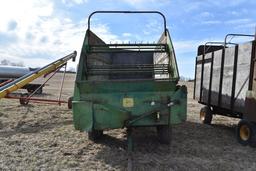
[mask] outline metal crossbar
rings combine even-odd
[[[167,51],[167,45],[165,44],[106,44],[104,45],[90,45],[89,48],[89,52],[92,53],[104,53],[115,52],[119,53],[126,52],[124,53],[142,52],[147,52],[162,53],[166,53]]]
[[[145,73],[164,74],[168,74],[169,72],[168,64],[157,64],[153,65],[149,64],[136,64],[132,65],[91,65],[88,69],[88,74],[91,75],[98,75],[113,74],[122,73],[122,74],[141,73]]]

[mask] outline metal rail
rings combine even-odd
[[[96,11],[92,13],[91,13],[88,18],[88,30],[90,30],[90,25],[91,21],[90,23],[91,18],[94,14],[101,13],[107,13],[118,14],[116,13],[122,14],[120,13],[127,14],[133,14],[131,13],[144,14],[142,13],[146,14],[150,14],[149,13],[153,14],[157,14],[161,15],[164,21],[164,31],[166,36],[167,27],[166,26],[166,19],[163,13],[162,13],[158,11]]]
[[[254,37],[256,41],[256,32],[255,35],[243,34],[238,34],[230,33],[232,34],[227,34],[224,39],[224,42],[213,42],[215,41],[211,42],[206,42],[204,46],[204,55],[206,51],[206,49],[205,49],[207,44],[216,44],[223,45],[223,46],[225,49],[227,44],[237,45],[239,44],[235,43],[227,42],[227,38],[231,36],[236,37]]]
[[[34,103],[39,103],[43,102],[48,104],[52,104],[59,103],[57,104],[62,103],[69,103],[66,101],[60,100],[44,99],[40,98],[36,98],[32,97],[33,98],[29,98],[29,101],[32,101]],[[7,95],[6,97],[5,95],[5,98],[12,99],[23,99],[27,101],[28,99],[28,97],[20,97]]]
[[[13,79],[9,79],[5,81],[1,83],[0,82],[0,87],[1,87],[13,81]]]
[[[17,79],[12,82],[7,84],[2,87],[0,87],[0,99],[3,98],[10,93],[21,88],[32,81],[41,76],[52,72],[54,71],[69,60],[72,59],[74,61],[77,54],[77,53],[75,50],[74,52],[68,55],[53,62],[43,67],[29,73]]]
[[[236,43],[232,43],[228,42],[230,43],[222,42],[216,42],[212,41],[210,42],[206,42],[204,46],[204,51],[203,55],[205,55],[205,53],[209,50],[205,48],[207,47],[206,46],[209,44],[222,45],[223,47],[224,48],[225,48],[227,44],[238,45]],[[209,46],[209,48],[210,48],[210,47]]]
[[[224,46],[225,48],[226,44],[230,44],[232,43],[227,43],[227,39],[229,36],[238,37],[254,37],[255,39],[256,35],[255,33],[255,35],[241,34],[227,34],[225,37],[224,42]]]
[[[167,64],[157,64],[153,65],[149,64],[137,64],[133,65],[93,65],[88,68],[88,73],[91,75],[95,75],[114,74],[122,74],[140,73],[144,73],[161,74],[169,74],[169,65]]]
[[[168,49],[166,44],[108,44],[104,45],[90,45],[89,48],[89,53],[107,53],[112,52],[110,53],[117,52],[123,52],[127,53],[138,52],[149,52],[162,53],[166,53]]]

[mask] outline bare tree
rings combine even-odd
[[[1,61],[1,65],[10,65],[10,61],[9,61],[5,59]]]
[[[17,66],[24,67],[24,63],[22,61],[16,62],[12,62],[6,59],[3,59],[0,63],[1,65],[12,66]]]

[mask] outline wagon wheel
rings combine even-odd
[[[252,147],[256,148],[256,124],[252,124],[252,133],[249,145]]]
[[[165,144],[169,144],[171,143],[172,131],[171,127],[170,127],[167,125],[160,125],[156,127],[157,129],[157,134],[159,142]]]
[[[212,109],[211,111],[210,107],[206,106],[202,108],[201,107],[200,114],[200,119],[203,124],[211,124],[212,119],[213,115],[212,117],[213,113],[212,115]]]
[[[73,97],[69,97],[68,100],[68,109],[72,109],[72,105]]]
[[[27,88],[28,93],[33,93],[34,89],[30,88]]]
[[[248,145],[250,145],[252,147],[256,147],[256,128],[255,124],[252,123],[246,120],[240,120],[240,123],[239,121],[236,133],[236,136],[239,143],[245,146]]]
[[[28,94],[21,94],[20,98],[21,97],[19,100],[21,105],[27,105],[29,101],[27,98],[28,96]]]
[[[103,135],[103,130],[93,130],[95,129],[92,130],[88,132],[88,136],[89,140],[94,141],[94,142],[101,138]]]

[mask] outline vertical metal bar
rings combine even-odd
[[[60,92],[58,100],[59,101],[59,105],[61,105],[60,101],[62,93],[63,86],[65,78],[66,70],[67,66],[67,62],[65,65],[65,69],[63,75],[61,85]]]
[[[255,58],[256,53],[255,55],[256,51],[255,52],[256,47],[256,41],[253,41],[252,44],[251,60],[250,71],[249,81],[249,85],[248,90],[252,90],[253,86],[253,82],[254,78],[253,79],[254,75],[254,72]]]
[[[205,52],[202,57],[202,62],[201,66],[202,64],[201,73],[201,78],[200,91],[200,102],[202,102],[202,94],[203,84],[204,70],[204,64]]]
[[[208,106],[211,105],[211,94],[212,84],[213,70],[214,55],[214,52],[212,52],[212,58],[211,62],[210,77],[209,85],[208,96]]]
[[[223,84],[222,86],[223,82],[223,76],[224,68],[225,54],[225,46],[223,47],[222,56],[221,64],[220,79],[219,91],[218,98],[218,106],[220,107],[221,106],[222,98],[222,88]]]
[[[230,109],[233,111],[235,100],[235,92],[236,86],[237,70],[238,55],[238,51],[239,47],[237,44],[235,47],[234,61],[233,70],[233,74],[232,87],[231,98]]]
[[[194,83],[194,90],[193,99],[195,99],[196,85],[196,83],[197,79],[196,81],[197,68],[197,58],[196,56],[195,65],[195,70]]]
[[[256,25],[255,28],[255,32],[254,39],[256,42]]]

